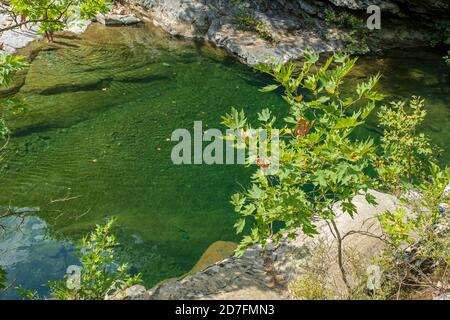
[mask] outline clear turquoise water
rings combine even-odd
[[[118,216],[118,232],[122,245],[119,249],[122,259],[129,262],[132,268],[142,273],[145,283],[149,287],[164,279],[179,276],[190,270],[207,247],[217,240],[238,241],[233,229],[235,217],[229,201],[230,196],[248,182],[249,171],[239,166],[176,166],[171,163],[170,153],[174,143],[167,140],[175,128],[192,128],[194,120],[202,120],[205,128],[221,128],[220,117],[233,106],[245,109],[251,118],[263,107],[269,107],[281,114],[287,110],[284,102],[275,94],[262,94],[256,90],[268,81],[217,50],[203,44],[171,39],[150,28],[108,28],[94,26],[78,39],[62,38],[58,50],[41,52],[31,66],[25,84],[16,96],[26,101],[29,110],[8,122],[15,133],[10,143],[0,185],[0,204],[18,207],[40,207],[41,211],[35,216],[27,218],[22,226],[23,237],[11,233],[0,235],[0,263],[8,272],[9,281],[46,293],[45,281],[61,279],[68,265],[75,263],[73,243],[98,223],[110,216]],[[435,142],[444,148],[450,137],[449,126],[450,121],[448,71],[436,53],[420,51],[407,58],[404,52],[395,52],[384,58],[363,58],[352,76],[355,81],[379,71],[385,74],[381,84],[383,90],[394,97],[407,97],[412,94],[424,96],[429,104],[429,116],[424,130],[431,134]],[[17,294],[11,288],[4,297],[17,298]],[[447,149],[442,161],[447,163],[450,156]],[[366,128],[374,131],[373,123]],[[10,220],[8,224],[15,225],[17,221]]]

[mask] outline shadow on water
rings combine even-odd
[[[42,90],[39,94],[45,96],[50,96],[59,94],[64,93],[74,93],[84,91],[96,91],[101,90],[109,85],[113,80],[113,78],[100,79],[100,80],[93,83],[84,84],[80,85],[75,84],[71,85],[62,85]]]

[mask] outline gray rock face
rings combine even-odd
[[[17,50],[25,47],[31,42],[41,37],[37,32],[37,28],[35,27],[27,30],[22,30],[18,29],[12,30],[7,31],[1,34],[0,39],[0,43],[4,44],[4,48],[8,53],[13,53]]]
[[[276,41],[271,42],[263,39],[254,32],[241,30],[235,17],[239,12],[239,8],[229,0],[212,0],[208,1],[196,0],[132,0],[132,2],[142,6],[144,14],[148,14],[155,25],[160,27],[173,35],[191,38],[197,38],[210,41],[242,59],[246,63],[251,65],[261,62],[266,62],[270,59],[285,61],[302,56],[305,49],[310,46],[320,52],[334,50],[343,46],[337,38],[326,39],[319,33],[311,29],[298,29],[303,23],[301,18],[287,14],[284,9],[293,5],[289,3],[278,7],[266,1],[250,1],[248,8],[252,14],[267,25],[268,30]],[[303,2],[302,5],[310,11],[315,12],[316,8]]]
[[[450,8],[450,2],[447,0],[328,0],[332,3],[337,6],[354,10],[364,10],[370,5],[376,5],[380,6],[380,8],[393,13],[398,13],[401,11],[399,6],[406,7],[409,11],[417,13],[424,14],[432,16],[438,16],[445,17],[446,13]]]
[[[27,28],[19,28],[11,30],[6,31],[0,34],[0,44],[2,44],[5,51],[9,53],[14,53],[17,49],[21,49],[33,41],[40,37],[37,32],[38,28],[37,26],[27,26]],[[6,28],[12,26],[14,22],[12,18],[8,14],[4,13],[0,13],[0,28]],[[0,5],[1,10],[3,5]]]
[[[236,18],[240,8],[230,0],[128,0],[130,4],[135,4],[142,15],[149,17],[152,22],[172,35],[207,40],[237,56],[244,62],[251,65],[273,59],[283,61],[301,58],[308,47],[322,53],[344,48],[345,44],[343,40],[351,31],[324,21],[324,9],[334,7],[348,8],[364,17],[368,5],[377,4],[382,8],[382,12],[397,16],[404,15],[394,0],[274,0],[249,0],[244,2],[247,12],[264,24],[266,31],[271,35],[272,39],[268,40],[261,36],[257,32],[245,30]],[[379,36],[383,43],[383,48],[416,46],[428,44],[429,33],[415,22],[404,22],[394,21],[379,32]]]
[[[448,13],[450,9],[450,1],[446,0],[394,0],[398,3],[408,7],[410,11],[420,14],[425,14],[431,16],[448,17]]]
[[[212,265],[199,272],[187,276],[181,279],[167,281],[145,292],[142,286],[135,286],[122,293],[123,299],[174,299],[178,300],[193,299],[225,299],[236,300],[245,299],[249,300],[256,299],[288,299],[295,298],[290,295],[288,288],[290,284],[303,274],[305,265],[310,261],[313,253],[325,249],[328,268],[324,278],[345,293],[345,286],[341,278],[337,258],[337,244],[333,233],[327,223],[323,221],[317,224],[319,234],[314,237],[307,237],[297,230],[297,239],[292,241],[285,239],[276,247],[269,244],[267,250],[263,251],[260,246],[256,245],[246,250],[241,258],[232,257]],[[375,206],[368,203],[362,195],[355,197],[353,203],[357,209],[357,213],[353,218],[343,212],[338,202],[333,209],[336,215],[335,221],[343,239],[343,250],[357,253],[362,268],[369,270],[372,266],[373,260],[385,247],[384,237],[377,216],[387,211],[392,211],[405,203],[390,195],[371,190],[370,194],[374,196],[377,202]],[[408,263],[419,266],[421,262],[416,253],[421,243],[417,243],[405,250],[405,258]],[[450,292],[433,298],[435,300],[450,300]],[[350,285],[356,285],[356,282],[350,280]],[[440,232],[439,226],[435,232]],[[338,295],[334,298],[344,298]],[[407,205],[406,210],[411,209]]]
[[[375,5],[379,6],[383,10],[393,13],[397,13],[400,12],[400,9],[396,3],[392,1],[378,0],[330,0],[331,3],[337,6],[354,10],[365,10],[371,5]]]
[[[143,286],[139,285],[135,285],[122,291],[117,292],[109,296],[105,296],[105,300],[149,300],[150,298],[150,293]]]
[[[450,292],[447,292],[447,293],[440,295],[432,299],[435,300],[450,300]]]

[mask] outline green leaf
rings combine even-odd
[[[247,120],[244,112],[242,109],[239,113],[235,108],[232,108],[230,114],[225,114],[227,115],[222,117],[222,123],[226,126],[231,129],[241,129],[245,127]]]
[[[318,53],[312,50],[308,49],[306,49],[304,53],[304,58],[306,63],[313,64],[315,64],[319,59],[320,58]]]
[[[357,208],[356,207],[352,202],[348,201],[343,201],[341,204],[341,205],[343,212],[347,213],[351,216],[353,217],[353,215],[357,212]]]
[[[22,70],[28,66],[28,64],[25,57],[16,55],[11,55],[5,52],[0,52],[0,86],[6,86],[10,84],[12,80],[12,77],[16,71]]]
[[[246,223],[245,219],[239,219],[235,224],[234,226],[236,230],[237,235],[238,234],[242,233],[242,232],[244,228]]]
[[[275,90],[280,86],[273,84],[271,85],[269,85],[264,87],[258,90],[261,92],[265,93],[270,92]]]
[[[335,129],[350,128],[358,126],[365,123],[362,121],[360,122],[353,118],[340,118],[335,125],[334,128]]]
[[[270,120],[271,114],[270,110],[268,108],[264,108],[259,114],[258,112],[258,120],[262,121],[263,122],[268,122]]]
[[[371,194],[367,192],[365,195],[365,198],[368,203],[373,205],[377,205],[378,203],[376,199],[376,197]]]

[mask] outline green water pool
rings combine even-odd
[[[9,281],[46,294],[45,282],[62,278],[68,265],[76,263],[73,243],[94,226],[112,215],[118,218],[118,234],[122,244],[119,250],[121,259],[128,262],[133,270],[141,272],[146,286],[150,287],[162,280],[182,275],[190,270],[209,245],[216,241],[239,241],[233,230],[235,215],[229,202],[230,196],[248,183],[249,170],[237,165],[172,165],[170,154],[174,143],[169,139],[173,130],[180,128],[192,128],[195,120],[203,121],[204,128],[222,128],[219,118],[233,106],[245,109],[251,118],[263,107],[269,107],[279,114],[286,112],[286,104],[275,94],[263,94],[257,90],[269,81],[220,51],[205,44],[170,38],[148,26],[136,28],[110,28],[94,25],[81,37],[60,38],[57,50],[41,51],[30,67],[25,84],[15,96],[26,101],[27,111],[8,120],[13,133],[0,179],[0,206],[39,207],[41,212],[26,219],[22,226],[22,234],[6,233],[0,239],[0,264],[8,273]],[[404,98],[414,94],[427,98],[429,115],[423,130],[430,133],[435,143],[445,149],[442,161],[448,163],[450,156],[448,148],[450,116],[448,71],[437,53],[423,50],[419,52],[392,52],[387,57],[363,57],[351,77],[356,81],[380,71],[385,75],[381,83],[381,89],[392,97]],[[18,298],[17,293],[11,289],[3,297]],[[6,223],[15,227],[20,221],[11,217]]]

